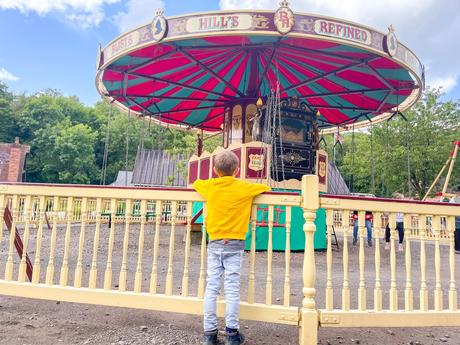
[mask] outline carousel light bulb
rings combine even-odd
[[[321,116],[321,114],[319,110],[316,112],[316,116],[319,117]]]
[[[261,107],[263,106],[263,102],[262,98],[259,97],[256,103],[256,106],[260,108]]]

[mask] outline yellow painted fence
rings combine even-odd
[[[454,216],[460,215],[460,205],[319,195],[317,176],[303,176],[301,196],[291,193],[268,193],[255,198],[250,222],[251,250],[244,255],[241,290],[242,296],[240,315],[242,319],[288,324],[299,327],[299,344],[317,344],[317,327],[460,326],[457,297],[454,242]],[[195,314],[201,314],[206,275],[206,234],[191,227],[193,203],[204,202],[193,190],[26,184],[0,184],[0,210],[9,209],[12,216],[11,232],[4,224],[0,228],[0,294],[14,296]],[[304,211],[305,252],[290,252],[290,228],[291,208],[301,206]],[[327,216],[327,252],[315,255],[313,244],[316,210],[325,207]],[[259,209],[267,210],[267,252],[255,253],[257,215]],[[396,213],[404,213],[405,239],[403,251],[397,250],[395,229]],[[366,247],[365,211],[372,211],[374,216],[373,247]],[[287,250],[283,253],[273,253],[272,246],[274,236],[285,236]],[[353,222],[349,222],[350,212],[358,211],[358,237],[356,245],[352,244]],[[16,230],[23,240],[23,255],[19,258],[15,249]],[[280,228],[276,213],[282,206],[287,221]],[[387,221],[391,230],[390,242],[385,246],[384,234]],[[33,271],[30,283],[27,278],[27,257],[31,260]],[[219,301],[218,313],[222,316],[225,311],[224,301]],[[338,236],[339,250],[333,243],[333,231]]]

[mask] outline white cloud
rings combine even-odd
[[[452,75],[447,76],[439,78],[435,78],[433,79],[428,81],[428,85],[431,87],[436,88],[442,88],[442,92],[448,93],[454,89],[457,85],[457,77]]]
[[[391,23],[396,29],[396,33],[399,39],[413,50],[423,63],[428,65],[426,76],[428,85],[444,85],[444,91],[452,90],[457,86],[460,75],[460,65],[459,61],[460,51],[459,36],[460,28],[460,4],[458,0],[445,0],[441,1],[431,0],[375,0],[371,1],[357,0],[292,0],[290,6],[296,12],[316,13],[346,19],[367,25],[385,32]],[[274,10],[279,7],[279,0],[220,0],[220,8],[225,9],[245,9],[249,8]]]
[[[20,79],[8,71],[4,68],[0,68],[0,80],[12,81],[16,81]]]
[[[118,13],[114,15],[112,19],[115,25],[119,28],[120,32],[124,32],[128,30],[150,21],[155,17],[156,11],[159,8],[163,8],[165,3],[161,0],[128,0],[125,6],[126,10]]]
[[[83,28],[87,28],[92,26],[96,26],[103,20],[105,15],[102,7],[107,4],[111,4],[121,1],[119,0],[0,0],[0,9],[16,9],[23,13],[34,12],[43,16],[53,12],[62,12],[67,20],[78,25]]]

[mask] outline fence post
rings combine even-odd
[[[303,293],[304,297],[302,305],[299,325],[300,329],[299,335],[301,345],[317,345],[318,321],[318,315],[315,304],[315,293],[316,273],[314,247],[314,235],[316,228],[314,222],[316,216],[316,212],[319,207],[319,195],[318,176],[314,175],[304,175],[302,179],[302,204],[304,217],[305,221],[304,225],[305,241],[305,246],[303,268]]]

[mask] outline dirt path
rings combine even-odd
[[[109,344],[123,345],[132,344],[200,344],[201,334],[201,317],[181,314],[164,313],[139,310],[26,299],[0,296],[0,344],[16,345],[31,344]],[[348,344],[390,345],[405,344],[460,344],[460,328],[378,329],[322,329],[319,333],[319,344],[325,345]],[[242,328],[248,339],[248,344],[299,344],[297,327],[242,321]],[[301,271],[303,253],[291,253],[291,305],[301,305]],[[285,258],[284,253],[273,253],[273,278],[277,277],[273,286],[274,303],[283,303],[276,298],[283,296],[283,283]],[[324,252],[317,252],[316,257],[318,273],[317,286],[317,303],[320,308],[324,306],[326,256]],[[341,251],[334,251],[333,264],[334,295],[335,307],[340,308],[340,290],[343,277]],[[358,261],[358,247],[350,246],[350,269],[350,288],[352,292],[352,309],[356,304],[356,290],[359,282]],[[174,282],[180,283],[183,266],[183,229],[177,228]],[[128,267],[130,274],[128,278],[128,289],[132,289],[133,272],[137,259],[137,231],[134,226],[130,236]],[[366,268],[368,305],[372,306],[372,293],[374,274],[373,249],[366,248]],[[418,307],[419,266],[418,243],[412,243],[412,258],[414,290],[414,306]],[[164,270],[159,281],[159,292],[163,289],[169,237],[163,234],[160,246],[159,267]],[[143,259],[144,276],[148,277],[152,258],[151,247],[154,232],[147,228],[145,255]],[[404,263],[404,254],[397,252],[397,280],[401,306],[405,278]],[[431,306],[434,273],[433,256],[434,247],[430,243],[427,247],[427,272]],[[102,283],[103,272],[106,257],[105,238],[107,234],[102,228],[100,253],[98,259],[98,288]],[[259,252],[256,261],[256,281],[265,283],[267,253]],[[199,246],[193,246],[191,253],[191,286],[195,286],[199,268]],[[389,253],[382,248],[382,287],[385,293],[389,286]],[[443,246],[441,251],[443,288],[446,293],[448,280],[447,247]],[[88,271],[92,255],[90,243],[93,229],[89,226],[86,230],[87,245],[84,255],[84,266]],[[0,245],[0,276],[3,276],[6,248],[5,238]],[[121,250],[123,230],[122,226],[117,231],[114,254]],[[247,282],[249,257],[246,253],[244,260],[243,282]],[[256,301],[263,301],[265,297],[265,288],[256,290]],[[59,231],[57,253],[62,250],[63,228]],[[72,271],[76,259],[75,246],[70,247],[74,249],[69,257]],[[78,240],[79,228],[72,228],[72,241]],[[50,250],[46,245],[49,234],[45,234],[43,254]],[[114,273],[119,267],[119,258],[114,257]],[[242,284],[242,299],[246,298],[246,284]],[[57,255],[56,268],[58,273],[61,263]],[[146,277],[142,290],[148,289],[148,279]],[[384,293],[384,308],[388,301],[388,294]],[[456,262],[460,266],[460,255],[456,255]],[[88,277],[85,273],[83,284],[87,284]],[[118,278],[114,278],[114,289]],[[57,272],[55,282],[60,278]]]
[[[170,345],[177,344],[200,345],[201,333],[201,317],[167,313],[151,312],[139,310],[84,305],[69,303],[59,303],[52,301],[42,301],[18,298],[2,297],[0,301],[0,344],[16,345],[81,344],[103,345],[154,344]],[[448,328],[410,329],[402,328],[394,329],[385,328],[381,329],[319,329],[319,345],[352,344],[381,345],[414,344],[460,344],[460,328]],[[263,344],[270,345],[298,344],[298,333],[295,327],[254,322],[242,321],[242,328],[247,336],[249,344],[259,345]]]

